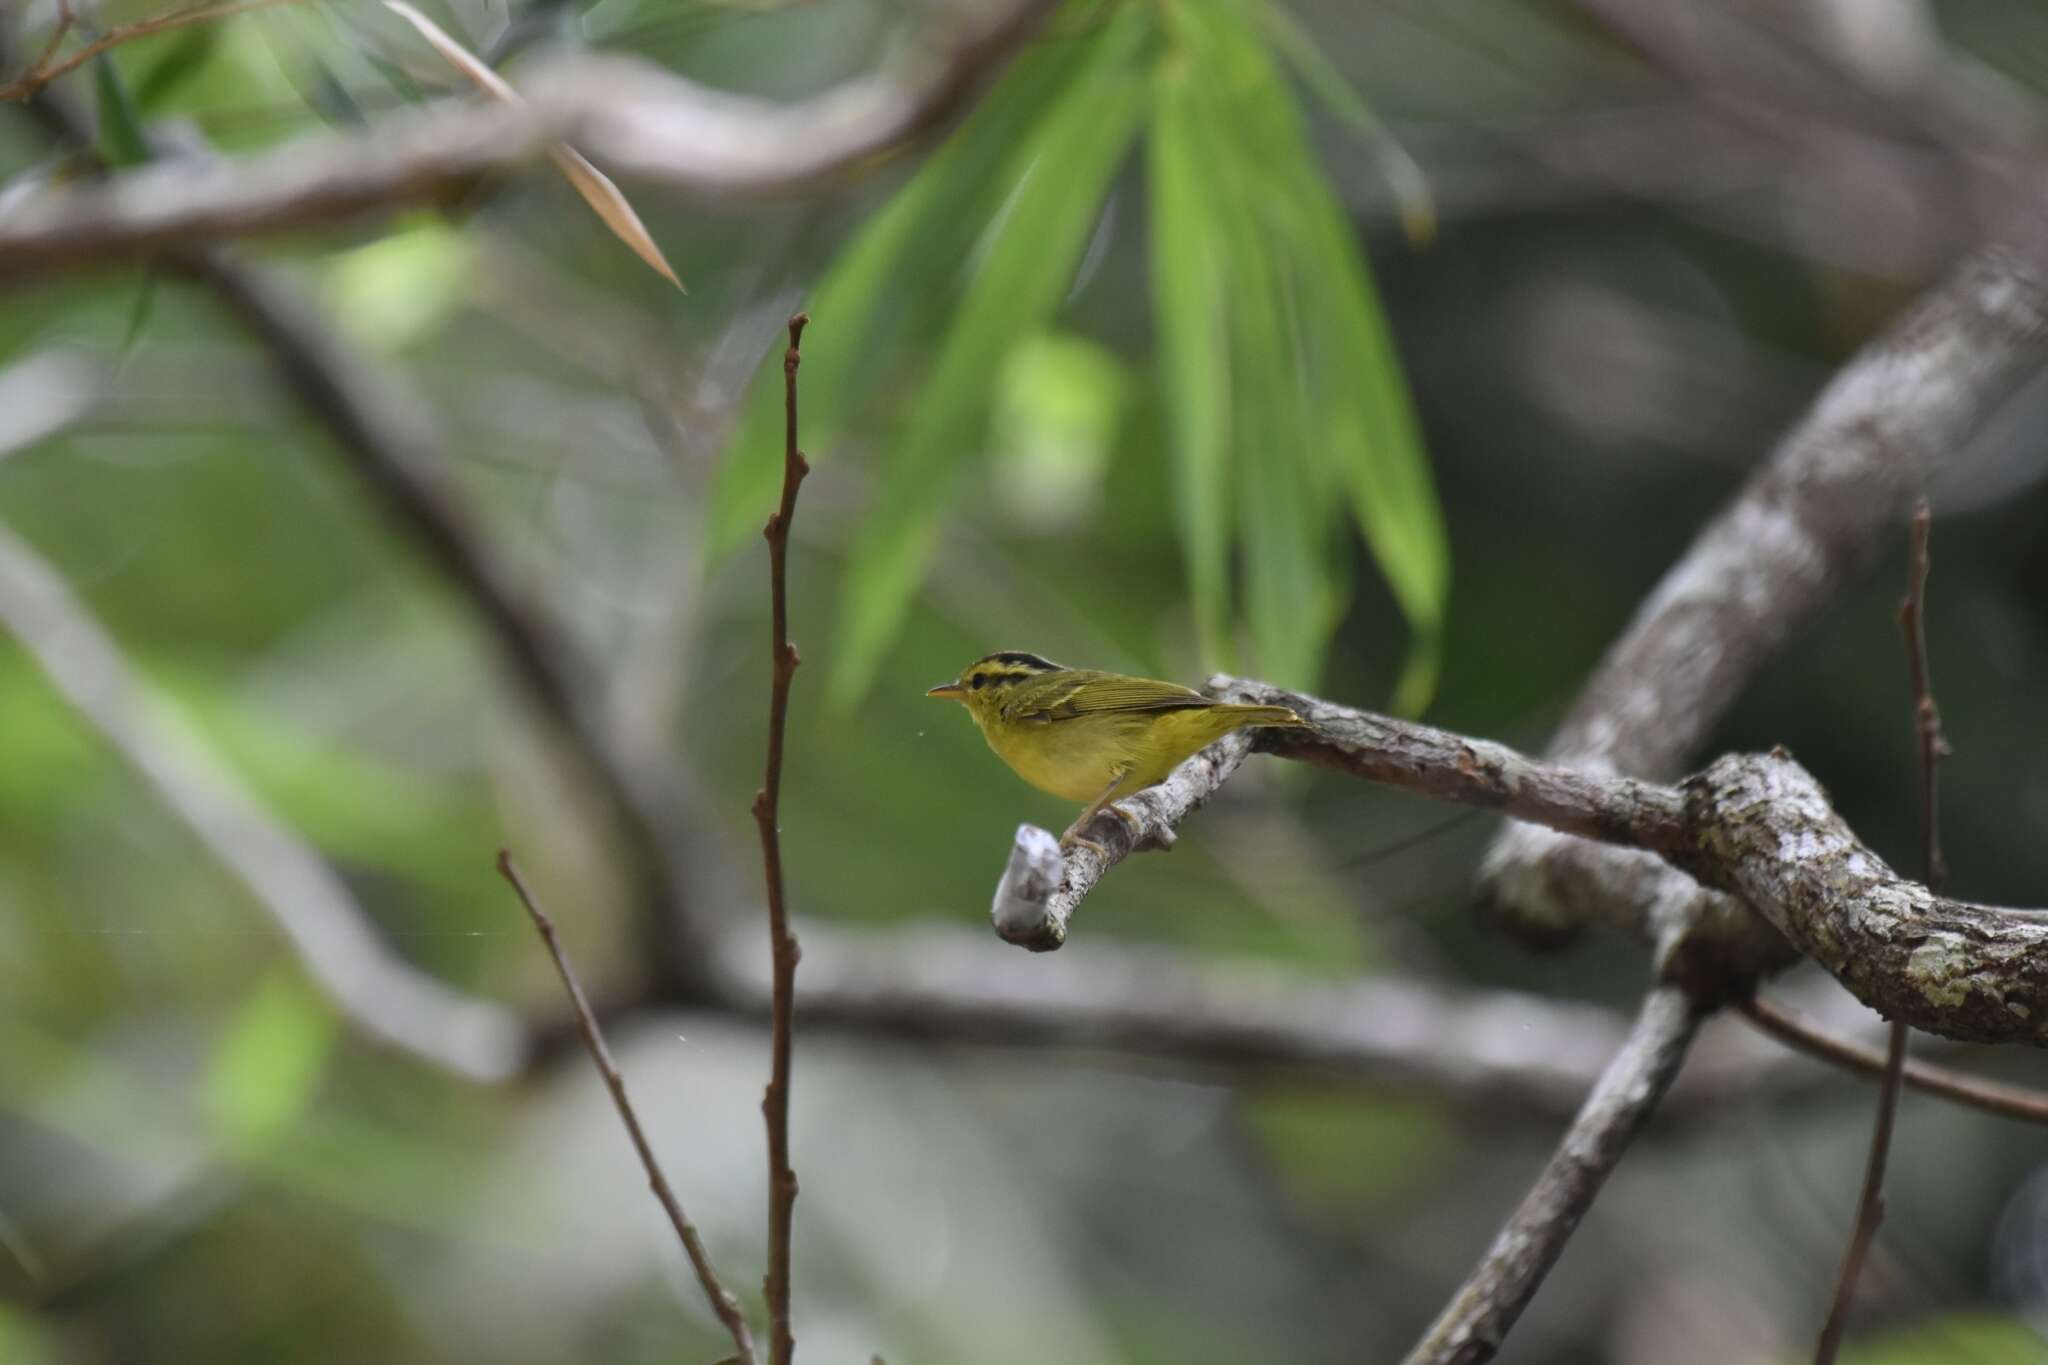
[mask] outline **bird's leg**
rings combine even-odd
[[[1099,854],[1106,856],[1106,851],[1095,841],[1080,837],[1079,832],[1100,812],[1107,809],[1119,816],[1131,830],[1134,841],[1143,832],[1140,822],[1127,812],[1109,803],[1118,793],[1129,774],[1128,767],[1119,767],[1109,783],[1098,797],[1082,812],[1061,836],[1059,845],[1064,848],[1077,844],[1091,848]]]

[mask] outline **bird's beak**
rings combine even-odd
[[[957,681],[950,681],[929,689],[926,694],[929,697],[956,699],[964,696],[964,690]]]

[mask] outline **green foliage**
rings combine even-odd
[[[1427,1104],[1306,1092],[1275,1091],[1245,1103],[1245,1121],[1273,1159],[1276,1175],[1299,1208],[1355,1227],[1359,1217],[1383,1210],[1390,1202],[1402,1199],[1425,1199],[1431,1180],[1458,1155],[1453,1131],[1438,1108]]]
[[[1109,349],[1070,333],[1048,332],[1027,338],[1012,349],[999,374],[992,406],[991,439],[996,490],[1001,504],[1020,530],[1049,532],[1062,529],[1094,510],[1124,415],[1129,385],[1121,360]]]
[[[1140,119],[1146,124],[1156,350],[1169,443],[1173,508],[1202,655],[1208,664],[1233,667],[1236,636],[1247,633],[1262,675],[1311,686],[1346,600],[1347,530],[1361,531],[1417,640],[1397,703],[1419,709],[1431,691],[1449,571],[1443,527],[1402,374],[1355,233],[1314,158],[1292,94],[1268,50],[1264,28],[1304,45],[1260,0],[1201,0],[1169,9],[1108,7],[1037,48],[848,247],[808,304],[824,327],[805,359],[805,440],[813,455],[849,443],[908,351],[927,343],[933,352],[900,430],[881,433],[887,445],[852,552],[831,682],[842,704],[863,693],[904,620],[947,508],[977,449],[990,447],[990,411],[1009,416],[1006,360],[1055,317]],[[759,528],[780,474],[780,348],[764,369],[713,496],[704,536],[710,554],[725,554]],[[1308,50],[1296,62],[1347,122],[1384,142],[1363,102]],[[1233,554],[1241,554],[1242,603],[1234,603]],[[958,275],[958,292],[918,283]]]
[[[213,55],[223,28],[218,23],[202,23],[189,26],[179,31],[159,57],[151,63],[139,82],[136,94],[138,105],[147,112],[157,112],[168,99],[202,69]]]
[[[261,1148],[290,1128],[312,1102],[335,1038],[335,1023],[329,1011],[292,976],[278,972],[262,982],[240,1008],[213,1050],[202,1086],[203,1105],[213,1130],[234,1149]]]
[[[1219,1],[1177,9],[1173,56],[1162,66],[1160,103],[1169,135],[1154,142],[1171,196],[1155,196],[1155,211],[1192,213],[1212,240],[1206,253],[1221,284],[1205,284],[1200,265],[1162,275],[1154,291],[1187,296],[1155,305],[1177,325],[1230,336],[1231,394],[1237,398],[1228,455],[1242,467],[1247,604],[1260,670],[1283,682],[1310,685],[1343,599],[1334,538],[1343,530],[1328,509],[1347,504],[1418,641],[1395,703],[1418,710],[1433,688],[1437,642],[1448,585],[1448,555],[1442,523],[1403,376],[1353,229],[1311,154],[1295,103],[1244,5]],[[1169,407],[1202,400],[1192,366],[1167,366]],[[1212,437],[1201,432],[1190,459],[1214,485]],[[1213,562],[1218,531],[1213,515],[1190,536]],[[1194,247],[1181,246],[1178,257],[1200,261]]]
[[[35,1365],[59,1359],[58,1347],[53,1335],[44,1329],[33,1317],[0,1302],[0,1365]]]
[[[472,274],[472,250],[468,238],[439,219],[421,216],[407,229],[334,255],[327,268],[324,293],[338,324],[358,342],[380,352],[396,352],[442,325],[459,304]]]
[[[99,153],[109,166],[119,168],[139,164],[149,159],[150,153],[135,100],[110,56],[100,56],[92,64],[99,133]]]
[[[1844,1346],[1840,1359],[1843,1365],[1983,1365],[2048,1361],[2048,1345],[2039,1334],[2019,1319],[1982,1313],[1956,1313],[1929,1321],[1904,1332]]]
[[[974,252],[977,267],[954,311],[932,373],[911,413],[907,431],[891,452],[853,549],[845,595],[842,633],[831,669],[834,694],[851,702],[865,687],[905,617],[908,601],[936,539],[938,521],[963,468],[958,452],[972,449],[986,420],[989,392],[1010,349],[1044,325],[1062,299],[1097,218],[1108,181],[1125,157],[1141,103],[1133,66],[1145,34],[1142,11],[1121,6],[1088,41],[1083,68],[1067,93],[1014,155],[1008,176],[1014,187]]]
[[[1024,56],[972,116],[868,223],[815,288],[805,307],[821,323],[804,347],[803,380],[803,439],[814,460],[830,452],[889,376],[889,362],[915,339],[938,331],[954,304],[950,290],[930,288],[930,281],[964,274],[976,243],[1005,200],[1017,148],[1067,91],[1085,54],[1085,36],[1048,40]],[[783,439],[782,346],[776,344],[753,387],[746,414],[711,493],[703,536],[709,553],[720,556],[757,537],[780,484]]]

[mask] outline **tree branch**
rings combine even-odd
[[[1491,1359],[1549,1271],[1608,1176],[1676,1077],[1702,1016],[1682,988],[1667,984],[1652,988],[1625,1043],[1604,1072],[1533,1187],[1499,1233],[1484,1258],[1406,1360],[1406,1365],[1471,1365]]]
[[[780,850],[779,801],[790,688],[800,658],[788,635],[787,550],[798,492],[810,466],[799,448],[798,387],[801,337],[809,319],[801,311],[789,319],[785,359],[785,445],[783,482],[779,505],[764,526],[771,568],[771,689],[764,781],[753,803],[763,856],[772,963],[771,1075],[762,1103],[768,1138],[769,1188],[767,1301],[771,1320],[770,1358],[773,1365],[790,1365],[794,1347],[791,1325],[790,1252],[792,1217],[799,1186],[789,1156],[788,1115],[795,974],[801,950],[789,927]]]
[[[508,850],[500,850],[496,861],[500,875],[509,883],[534,923],[569,995],[583,1042],[608,1091],[648,1179],[650,1188],[667,1213],[710,1305],[733,1340],[739,1365],[753,1365],[757,1358],[751,1334],[736,1297],[723,1285],[695,1226],[685,1212],[650,1145],[576,973],[559,942],[553,922],[541,908],[518,871]]]
[[[632,862],[660,900],[646,918],[665,973],[684,986],[699,986],[703,948],[689,915],[689,831],[676,815],[681,798],[658,770],[636,761],[613,737],[599,698],[574,645],[542,607],[520,591],[477,526],[468,499],[451,473],[421,404],[397,378],[361,358],[341,342],[281,278],[213,251],[179,252],[169,263],[208,288],[268,351],[294,397],[312,419],[328,431],[381,514],[428,559],[473,607],[512,677],[544,719],[561,734],[603,802]],[[47,89],[24,106],[54,139],[84,150],[92,144],[84,114],[54,89]],[[7,58],[6,34],[0,30],[0,62]]]
[[[223,2],[194,5],[114,27],[61,59],[55,59],[56,50],[73,21],[67,4],[61,9],[59,22],[44,53],[27,73],[0,88],[0,103],[31,98],[49,83],[111,49],[139,38],[199,23],[208,22],[281,3],[286,0],[227,0]]]
[[[1711,522],[1643,604],[1623,635],[1604,657],[1546,751],[1550,758],[1593,773],[1669,778],[1701,743],[1759,667],[1870,561],[1882,533],[1903,518],[1913,496],[1955,460],[1989,415],[2048,364],[2048,288],[2039,241],[2022,248],[1982,248],[1844,368],[1729,507]],[[1510,930],[1535,943],[1555,942],[1599,922],[1658,938],[1664,921],[1718,919],[1729,927],[1722,940],[1749,971],[1783,965],[1783,948],[1767,939],[1739,940],[1740,910],[1639,853],[1595,847],[1552,831],[1519,826],[1502,831],[1481,870],[1491,907]]]
[[[1988,1113],[2032,1123],[2048,1124],[2048,1095],[2036,1090],[2002,1084],[1908,1058],[1903,1068],[1904,1085]],[[1888,1053],[1839,1039],[1785,1009],[1758,997],[1736,1003],[1735,1009],[1760,1030],[1791,1047],[1866,1079],[1881,1079],[1888,1066]]]
[[[495,1005],[465,996],[399,958],[376,931],[339,876],[321,857],[271,814],[174,705],[131,668],[112,637],[28,543],[0,525],[0,623],[17,638],[63,696],[157,792],[212,856],[237,879],[283,932],[307,974],[357,1030],[438,1066],[478,1080],[502,1080],[517,1072],[526,1057],[526,1032],[518,1019]]]
[[[63,268],[133,259],[241,236],[329,225],[361,214],[446,199],[488,174],[524,165],[566,142],[623,176],[723,197],[790,193],[818,186],[918,138],[953,117],[1040,25],[1053,0],[1008,0],[975,27],[960,33],[921,73],[892,72],[859,78],[807,101],[783,105],[706,89],[640,61],[590,56],[534,72],[519,81],[523,102],[393,114],[360,134],[309,133],[275,149],[232,160],[197,162],[185,159],[135,168],[93,183],[46,192],[0,219],[0,282]]]
[[[1750,939],[1773,928],[1830,971],[1858,998],[1892,1018],[1959,1040],[2048,1044],[2048,916],[1946,899],[1898,875],[1859,842],[1832,808],[1823,787],[1785,752],[1726,756],[1677,787],[1586,774],[1525,757],[1504,746],[1357,710],[1256,682],[1217,677],[1210,690],[1231,701],[1289,706],[1310,723],[1310,731],[1262,730],[1254,745],[1265,751],[1659,856],[1694,882],[1731,893],[1769,923],[1735,929]],[[1003,938],[1032,947],[1057,947],[1080,901],[1107,870],[1137,848],[1170,844],[1178,821],[1206,801],[1242,758],[1242,741],[1234,735],[1189,760],[1162,784],[1121,803],[1132,823],[1103,817],[1087,832],[1105,845],[1102,855],[1082,847],[1062,866],[1043,857],[1052,836],[1027,825],[1020,829],[991,914]],[[1728,920],[1672,918],[1660,928],[1660,960],[1699,948],[1697,963],[1723,961]],[[1746,977],[1695,982],[1703,997],[1746,990]],[[1732,901],[1744,922],[1756,918]]]
[[[662,893],[649,918],[666,966],[687,981],[703,950],[687,911],[691,886],[676,793],[660,775],[618,746],[579,651],[542,605],[519,588],[475,523],[468,497],[452,475],[419,403],[393,377],[366,362],[340,342],[282,282],[261,271],[207,253],[179,259],[179,266],[212,291],[274,359],[290,392],[314,419],[327,429],[380,514],[428,559],[475,611],[514,679],[543,717],[563,735],[626,844],[630,863]]]
[[[1103,940],[1056,962],[1028,961],[984,936],[941,925],[858,932],[810,921],[801,925],[805,983],[802,1005],[807,1034],[827,1032],[940,1048],[997,1047],[1043,1056],[1048,1050],[1075,1050],[1114,1066],[1139,1062],[1191,1067],[1218,1081],[1266,1084],[1285,1078],[1415,1092],[1498,1115],[1503,1105],[1535,1114],[1569,1116],[1626,1030],[1611,1010],[1515,992],[1468,990],[1388,975],[1324,984],[1275,965],[1209,962],[1182,951]],[[713,952],[723,987],[718,1004],[749,1018],[768,1019],[772,985],[752,933],[722,933]],[[1759,1058],[1733,1054],[1695,1097],[1702,1105],[1759,1082]]]

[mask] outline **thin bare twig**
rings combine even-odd
[[[777,826],[789,691],[800,656],[788,637],[786,577],[789,532],[799,488],[810,467],[798,444],[797,375],[801,360],[800,341],[809,317],[800,311],[787,322],[789,343],[784,359],[786,432],[783,485],[778,509],[769,518],[764,529],[770,555],[772,611],[772,684],[764,784],[752,803],[762,847],[772,953],[771,1076],[762,1102],[768,1135],[769,1172],[768,1269],[765,1291],[771,1320],[770,1358],[773,1365],[788,1365],[794,1355],[790,1311],[790,1237],[798,1183],[789,1158],[788,1115],[794,982],[800,950],[788,922]]]
[[[22,100],[32,97],[52,81],[116,47],[138,38],[288,2],[292,0],[228,0],[224,3],[207,3],[171,11],[115,27],[60,60],[51,61],[73,19],[68,3],[61,6],[57,28],[41,56],[28,72],[0,89],[0,102]]]
[[[1930,684],[1924,628],[1925,587],[1929,569],[1930,508],[1923,497],[1912,518],[1907,592],[1900,602],[1898,616],[1908,657],[1912,688],[1920,785],[1920,815],[1924,877],[1929,890],[1938,890],[1946,871],[1940,850],[1938,808],[1938,765],[1948,751]],[[1896,1018],[1890,1023],[1886,1059],[1856,1218],[1842,1262],[1829,1314],[1816,1345],[1815,1365],[1832,1365],[1841,1345],[1858,1278],[1884,1213],[1882,1188],[1906,1058],[1907,1026]]]
[[[1903,1082],[1908,1087],[1995,1115],[2038,1124],[2048,1124],[2048,1092],[1991,1081],[1909,1058],[1904,1065]],[[1758,998],[1736,1003],[1735,1010],[1761,1031],[1798,1050],[1864,1078],[1881,1078],[1887,1068],[1888,1052],[1862,1046],[1837,1037],[1780,1006]]]
[[[1701,1017],[1692,1000],[1677,986],[1662,983],[1650,991],[1625,1043],[1609,1064],[1531,1190],[1500,1231],[1483,1259],[1406,1359],[1406,1365],[1471,1365],[1491,1359],[1559,1256],[1605,1180],[1656,1107],[1680,1069]]]
[[[711,1306],[732,1338],[740,1365],[753,1365],[757,1358],[751,1334],[736,1297],[722,1283],[697,1230],[680,1203],[646,1137],[601,1030],[573,968],[559,942],[554,925],[530,891],[507,850],[499,850],[496,865],[529,914],[560,975],[573,1006],[582,1038],[605,1084],[647,1176],[651,1190],[666,1211]]]

